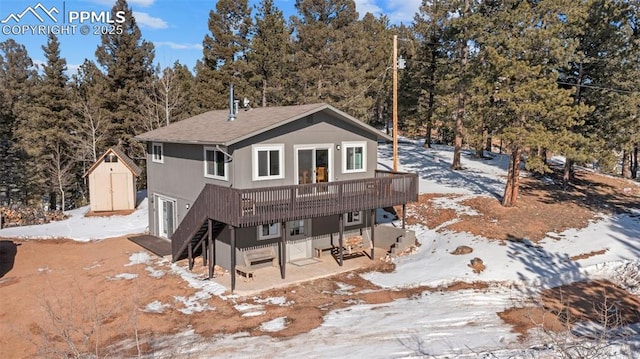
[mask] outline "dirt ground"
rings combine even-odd
[[[202,314],[183,314],[179,305],[163,312],[143,310],[148,303],[175,303],[175,298],[181,296],[187,298],[196,292],[181,278],[169,271],[170,262],[129,265],[131,255],[143,249],[123,237],[88,243],[68,241],[0,240],[0,346],[3,358],[60,357],[77,352],[88,352],[103,356],[114,355],[109,346],[124,339],[140,339],[138,347],[134,341],[127,349],[131,355],[149,350],[148,342],[161,335],[175,333],[190,329],[205,336],[223,333],[247,332],[252,335],[293,336],[309,331],[322,323],[324,312],[358,303],[384,303],[434,290],[484,289],[488,283],[457,283],[447,288],[414,288],[402,290],[385,290],[377,287],[353,272],[266,292],[257,297],[224,299],[214,296],[207,300],[208,306],[217,308]],[[534,179],[525,179],[518,205],[513,208],[502,208],[496,198],[478,197],[467,199],[463,203],[479,212],[478,216],[460,215],[460,221],[443,228],[477,234],[496,240],[539,240],[548,232],[584,226],[601,211],[616,212],[639,206],[640,189],[627,181],[585,173],[578,173],[577,184],[564,193],[558,186]],[[514,326],[514,330],[523,334],[534,325],[548,321],[546,328],[553,330],[565,330],[567,313],[576,320],[600,320],[601,314],[587,309],[606,297],[586,293],[612,293],[626,322],[637,322],[640,309],[640,299],[607,282],[590,282],[571,285],[546,291],[541,298],[541,305],[531,308],[513,308],[499,314],[503,319]],[[438,209],[432,202],[436,195],[422,195],[418,203],[407,206],[409,223],[420,221],[432,228],[458,216],[452,209]],[[267,314],[254,317],[242,316],[235,306],[242,303],[252,304],[269,297],[284,297],[294,305],[263,304]],[[262,332],[259,324],[284,315],[288,318],[287,328],[275,333]],[[379,260],[361,271],[392,271],[394,266]],[[351,294],[337,296],[337,281],[352,286]],[[574,300],[568,301],[566,293],[571,293]],[[583,255],[599,255],[595,252]]]

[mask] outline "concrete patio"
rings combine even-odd
[[[256,269],[252,278],[246,278],[239,274],[236,275],[236,287],[233,294],[243,297],[257,294],[270,289],[281,288],[296,284],[330,276],[363,268],[372,267],[386,255],[387,251],[380,248],[375,248],[375,257],[372,261],[368,255],[363,252],[349,256],[345,255],[344,263],[341,267],[329,252],[324,252],[320,258],[314,258],[295,263],[287,263],[285,279],[281,279],[280,268],[270,266]],[[231,276],[228,271],[221,275],[216,271],[217,275],[211,280],[224,286],[231,293]],[[198,256],[193,271],[205,278],[207,277],[207,267],[202,265],[202,258]]]

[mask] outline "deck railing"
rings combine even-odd
[[[376,171],[375,177],[371,178],[321,183],[245,189],[239,189],[207,184],[175,232],[172,237],[174,250],[178,250],[195,235],[206,220],[210,219],[237,227],[250,227],[262,224],[280,222],[331,215],[370,209],[387,207],[416,201],[418,197],[418,178],[416,174]]]

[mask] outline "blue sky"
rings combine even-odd
[[[61,44],[61,55],[67,59],[68,71],[72,75],[85,58],[95,60],[95,50],[100,42],[100,36],[92,33],[110,28],[106,18],[89,19],[82,22],[77,18],[83,14],[97,16],[111,9],[116,0],[0,0],[0,42],[10,38],[26,46],[30,56],[36,63],[43,63],[44,57],[41,47],[46,43],[46,34],[38,33],[39,29],[62,31],[67,32],[57,34]],[[162,66],[170,66],[177,60],[192,69],[198,59],[202,57],[202,40],[208,32],[207,24],[209,11],[215,8],[215,0],[193,0],[189,1],[169,0],[128,0],[144,39],[154,43],[156,53],[154,61]],[[356,7],[361,16],[368,12],[387,15],[392,23],[410,23],[421,2],[420,0],[356,0]],[[283,11],[286,18],[296,14],[294,6],[295,0],[275,0],[276,6]],[[260,0],[250,0],[251,6],[258,4]],[[90,30],[88,34],[82,34],[80,30]],[[29,12],[29,8],[35,9],[35,13]],[[80,28],[85,25],[85,29]]]

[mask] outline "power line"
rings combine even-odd
[[[564,82],[559,81],[556,83],[564,85],[577,86],[587,88],[610,91],[614,92],[625,93],[629,94],[640,93],[640,91],[636,90],[626,90],[608,87],[599,86],[595,85],[580,84]]]

